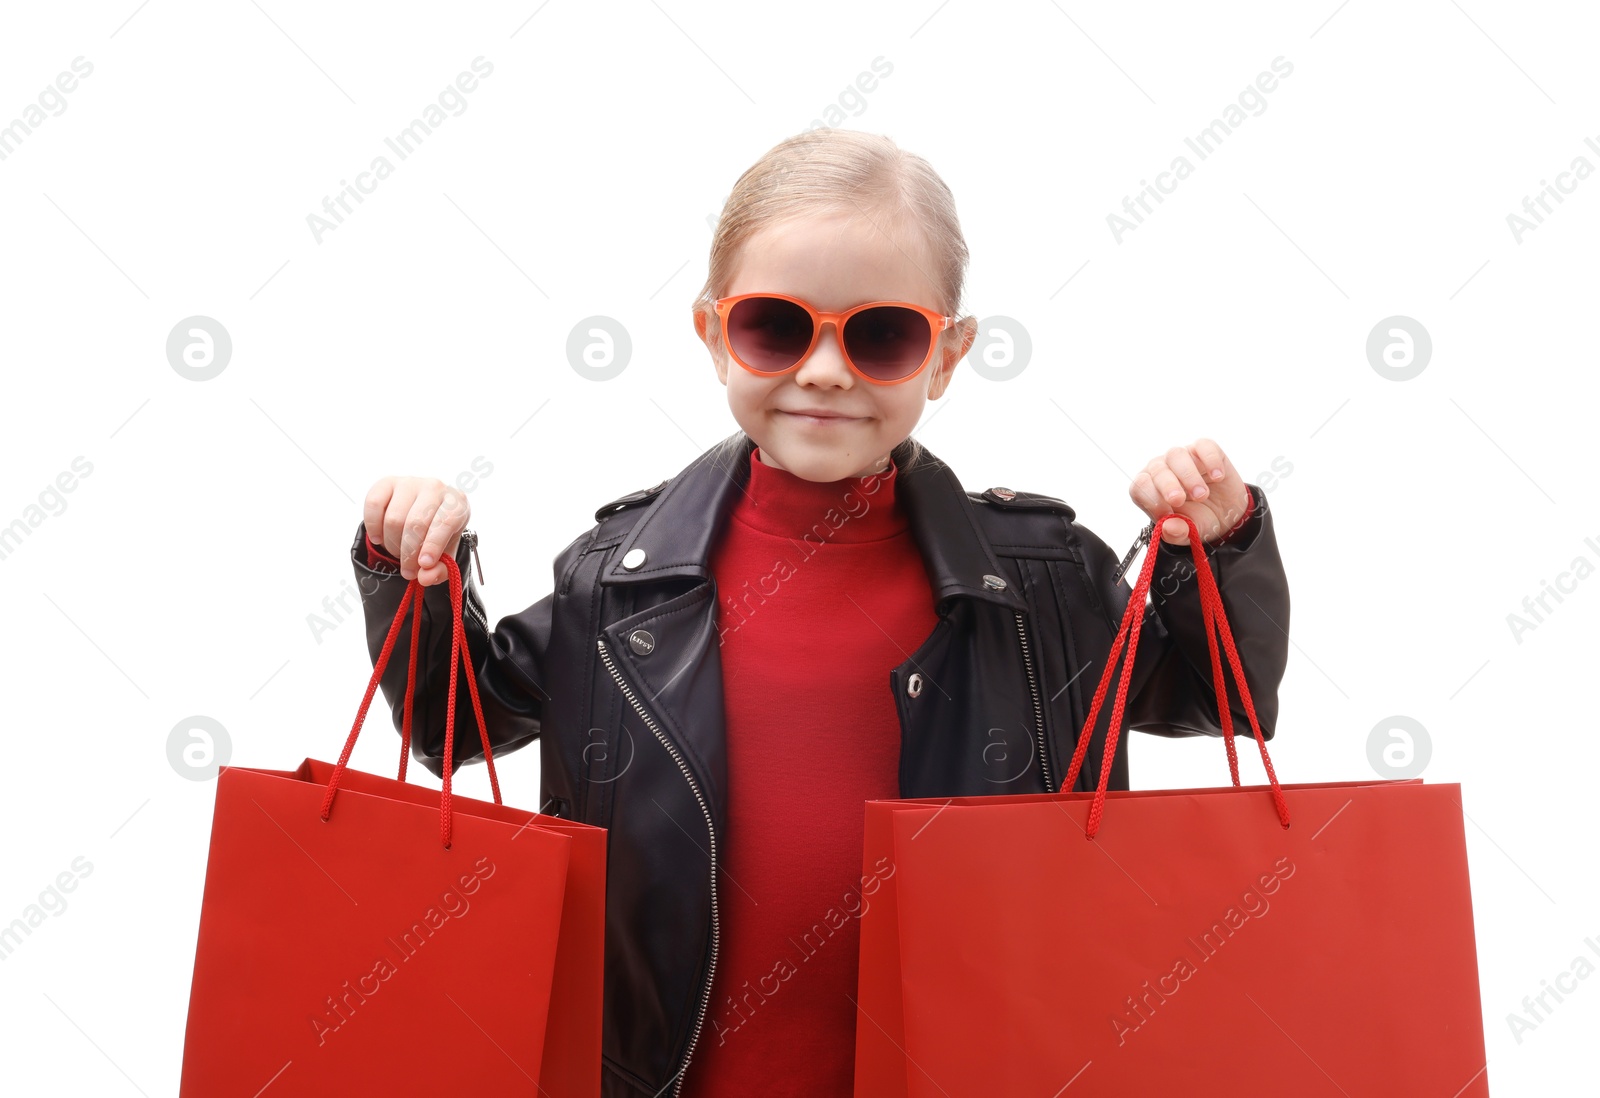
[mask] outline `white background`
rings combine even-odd
[[[170,734],[195,714],[225,726],[232,763],[279,768],[338,753],[371,667],[356,623],[314,636],[307,618],[352,583],[347,551],[367,486],[386,472],[453,478],[481,457],[493,466],[471,494],[493,620],[548,592],[551,560],[605,501],[673,474],[735,426],[688,309],[704,278],[711,222],[739,172],[844,97],[841,125],[883,133],[930,160],[954,190],[973,259],[963,312],[1019,321],[1033,341],[1028,368],[1002,384],[962,367],[917,434],[973,490],[997,484],[1058,495],[1119,551],[1144,522],[1126,494],[1130,475],[1171,445],[1214,436],[1250,480],[1280,457],[1293,467],[1269,493],[1293,594],[1293,644],[1272,753],[1285,782],[1372,778],[1368,738],[1396,713],[1428,730],[1427,782],[1462,783],[1491,1084],[1499,1096],[1591,1090],[1600,979],[1588,979],[1519,1043],[1506,1019],[1600,939],[1600,892],[1594,880],[1595,642],[1600,579],[1586,578],[1518,639],[1506,618],[1581,557],[1600,566],[1600,518],[1591,512],[1597,178],[1586,178],[1520,241],[1506,217],[1600,141],[1594,13],[1583,6],[1458,2],[1096,6],[1073,2],[753,5],[647,1],[443,4],[128,3],[6,6],[0,21],[0,123],[20,115],[80,55],[94,70],[0,165],[4,407],[0,526],[22,518],[77,457],[93,468],[0,564],[5,701],[0,924],[18,917],[79,856],[92,865],[67,902],[0,964],[5,1073],[34,1093],[175,1094],[214,790],[169,763]],[[481,55],[494,73],[335,230],[316,240],[306,220]],[[1226,783],[1221,743],[1133,737],[1137,787]],[[595,313],[627,326],[634,357],[616,380],[595,384],[567,363],[568,332]],[[168,332],[198,314],[230,332],[233,358],[214,381],[188,381],[166,359]],[[1380,376],[1364,350],[1375,324],[1401,314],[1428,329],[1434,355],[1411,381]],[[1184,146],[1281,55],[1294,70],[1203,163]],[[1196,170],[1118,242],[1106,216],[1182,153]],[[507,802],[535,808],[538,752],[522,751],[501,767]],[[387,772],[398,745],[380,705],[352,765]],[[893,68],[868,95],[848,90],[879,56]],[[1431,988],[1418,983],[1404,1008],[1430,1010]],[[484,771],[472,769],[461,791],[485,795]]]

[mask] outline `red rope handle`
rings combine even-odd
[[[476,677],[470,662],[470,652],[464,628],[464,614],[462,610],[463,591],[458,571],[454,575],[452,594],[452,604],[455,629],[459,640],[467,685],[480,735],[480,739],[493,793],[494,802],[499,805],[502,801],[486,724],[476,683]]]
[[[1195,563],[1214,686],[1233,785],[1240,786],[1233,722],[1219,649],[1219,635],[1266,769],[1279,819],[1286,829],[1289,825],[1288,808],[1267,750],[1216,582],[1204,550],[1204,542],[1194,522],[1186,516],[1172,512],[1157,519],[1154,528],[1158,533],[1168,518],[1182,519],[1189,527],[1191,552]],[[1119,737],[1150,585],[1159,547],[1152,540],[1122,620],[1060,791],[1066,791],[1075,783],[1088,749],[1089,739],[1125,645],[1127,656],[1120,674],[1101,763],[1100,776],[1087,821],[1086,839],[1098,834],[1116,745]]]
[[[414,691],[408,687],[405,695],[404,704],[402,746],[399,763],[398,780],[404,782],[410,752]],[[415,680],[423,603],[422,597],[416,597],[413,601],[413,610],[410,651],[407,680],[408,684]],[[397,615],[396,622],[403,615],[403,607]]]
[[[463,597],[459,566],[452,556],[442,558],[447,568],[452,611],[451,662],[448,694],[441,808],[441,838],[444,848],[450,849],[452,832],[452,769],[456,689],[458,666],[464,668],[496,805],[502,802],[484,715],[482,710],[464,628]],[[413,609],[408,674],[405,694],[399,781],[404,781],[409,754],[424,586],[415,578],[408,585],[385,640],[351,730],[329,782],[319,817],[328,823],[337,788],[391,655],[408,608]]]
[[[459,568],[453,558],[448,555],[444,558],[447,564],[452,611],[451,673],[449,682],[441,807],[441,835],[444,847],[448,850],[451,845],[453,733],[455,718],[458,658],[465,669],[469,691],[484,750],[495,803],[502,803],[485,721],[482,711],[464,628],[463,597],[462,584]]]

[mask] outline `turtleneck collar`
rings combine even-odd
[[[781,537],[808,537],[833,542],[869,542],[896,536],[909,529],[908,518],[896,500],[897,467],[892,458],[887,471],[863,477],[849,477],[829,482],[815,482],[759,461],[757,447],[749,453],[750,473],[746,494],[734,510],[734,517],[760,532]]]

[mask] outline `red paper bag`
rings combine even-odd
[[[452,1092],[580,1098],[599,1096],[605,864],[605,830],[503,806],[464,638],[459,570],[447,555],[454,620],[443,791],[405,783],[422,593],[416,580],[406,591],[338,764],[308,758],[292,772],[225,766],[219,772],[182,1067],[181,1095],[337,1096]],[[410,604],[413,608],[411,662],[398,781],[345,767]],[[494,795],[493,803],[452,795],[451,761],[457,661],[465,667]]]
[[[882,881],[862,914],[855,1094],[875,1098],[1035,1095],[1047,1098],[1176,1094],[1201,1097],[1245,1094],[1482,1097],[1489,1093],[1459,785],[1406,780],[1280,785],[1271,764],[1197,529],[1189,523],[1233,784],[1216,790],[1106,791],[1132,665],[1123,667],[1097,792],[879,801],[867,803],[863,877]],[[1154,560],[1149,552],[1062,788],[1073,785],[1121,650],[1135,651]],[[1241,786],[1217,642],[1221,636],[1271,784]]]

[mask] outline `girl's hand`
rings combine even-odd
[[[470,518],[470,506],[464,493],[438,479],[411,477],[383,477],[373,484],[364,501],[363,517],[368,537],[380,548],[399,559],[401,575],[409,581],[418,577],[424,586],[445,582],[449,575],[442,561],[444,553],[454,554]]]
[[[1221,448],[1212,439],[1200,438],[1188,447],[1173,447],[1164,455],[1153,458],[1133,480],[1129,492],[1133,501],[1152,521],[1173,511],[1192,519],[1207,544],[1213,543],[1232,530],[1245,517],[1252,504],[1249,489]],[[1161,538],[1171,545],[1182,546],[1189,544],[1188,525],[1174,518],[1161,524]]]

